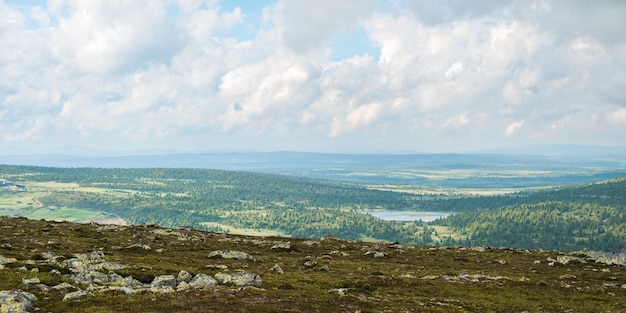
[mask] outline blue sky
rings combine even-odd
[[[331,152],[456,152],[535,144],[625,145],[626,119],[626,34],[623,30],[626,1],[510,0],[506,1],[280,0],[274,1],[130,0],[74,0],[18,1],[0,0],[0,152],[25,148],[43,152],[68,145],[121,151],[143,149],[190,151],[264,151],[287,150]]]

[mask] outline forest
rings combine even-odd
[[[186,227],[219,232],[246,230],[259,234],[279,234],[293,237],[314,238],[330,235],[353,240],[378,240],[417,245],[479,245],[572,251],[584,249],[614,251],[626,249],[626,178],[608,180],[597,183],[556,187],[538,191],[525,191],[495,196],[439,195],[377,190],[360,183],[236,171],[180,168],[61,168],[8,165],[0,165],[0,178],[11,180],[26,187],[17,194],[27,198],[29,191],[36,198],[11,213],[27,217],[46,208],[75,208],[100,212],[121,218],[128,224],[155,224],[167,227]],[[428,223],[420,221],[405,222],[381,220],[363,212],[374,211],[430,211],[455,213],[447,218]],[[0,198],[10,199],[15,195],[0,189]]]

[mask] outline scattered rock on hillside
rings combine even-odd
[[[14,258],[7,258],[1,255],[0,256],[0,265],[4,265],[14,263],[18,261]]]
[[[626,251],[609,253],[607,252],[589,250],[585,250],[580,253],[587,255],[586,256],[597,263],[603,263],[609,265],[614,265],[612,264],[621,265],[626,265]]]
[[[80,290],[74,292],[68,293],[65,295],[62,301],[68,301],[73,300],[90,295],[91,295],[90,292],[89,292],[85,290]]]
[[[281,267],[277,264],[275,264],[271,269],[270,267],[269,271],[277,274],[284,274],[284,272]]]
[[[271,247],[270,250],[275,251],[292,251],[294,250],[290,242],[278,242]]]
[[[185,282],[188,283],[192,280],[193,276],[189,273],[187,271],[181,270],[178,274],[176,279],[177,283]]]
[[[220,250],[214,250],[216,251],[211,251],[207,257],[211,259],[215,258],[232,259],[236,259],[241,261],[244,260],[254,260],[254,257],[248,253],[240,251]]]
[[[566,265],[570,263],[576,262],[586,264],[584,263],[588,263],[582,258],[574,256],[562,255],[558,255],[556,261],[559,263]]]
[[[38,300],[36,296],[31,293],[19,290],[16,291],[12,290],[6,291],[0,291],[0,312],[15,313],[32,312],[36,306],[34,302]]]
[[[371,251],[367,251],[364,255],[373,255],[375,259],[376,258],[383,258],[388,256],[388,254],[387,253],[374,250],[369,250]]]
[[[260,276],[254,273],[248,272],[239,272],[231,275],[232,284],[236,285],[237,286],[253,286],[257,287],[261,285],[262,284],[262,280]]]
[[[219,283],[218,282],[215,278],[209,275],[201,273],[197,273],[189,283],[190,288],[191,287],[204,287],[215,286]]]
[[[159,275],[161,276],[156,276],[153,280],[151,284],[151,288],[170,288],[174,289],[176,286],[176,282],[177,284],[176,278],[172,275]]]

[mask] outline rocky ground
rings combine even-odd
[[[191,229],[165,229],[154,226],[131,226],[65,223],[0,217],[0,312],[333,312],[626,312],[626,277],[623,256],[592,252],[566,254],[553,251],[534,251],[480,247],[466,248],[418,247],[387,243],[370,243],[339,240],[335,238],[305,239],[237,236],[204,232]]]

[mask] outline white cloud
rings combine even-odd
[[[620,108],[608,114],[608,120],[611,122],[623,127],[626,126],[626,108]]]
[[[340,1],[330,0],[281,0],[276,6],[275,17],[275,22],[287,46],[297,52],[310,52],[310,50],[324,48],[323,45],[332,39],[338,32],[347,31],[357,26],[362,18],[366,16],[375,1],[371,0],[344,0]]]
[[[127,146],[183,146],[194,142],[221,142],[235,146],[241,141],[258,147],[284,145],[281,149],[316,147],[321,149],[347,145],[375,150],[377,146],[401,150],[420,142],[420,150],[436,147],[476,148],[477,141],[489,146],[504,144],[514,136],[518,143],[533,143],[538,141],[605,144],[621,143],[618,134],[626,132],[624,105],[625,92],[626,34],[622,29],[626,3],[618,1],[474,1],[365,1],[268,1],[253,13],[250,4],[225,9],[226,2],[195,0],[103,1],[53,0],[33,6],[0,3],[0,145],[8,141],[61,143],[72,140],[89,146],[94,142]],[[365,33],[378,52],[354,50],[354,55],[332,60],[333,41],[354,32]]]
[[[67,1],[69,16],[59,16],[59,26],[54,33],[51,43],[53,55],[65,66],[75,68],[87,74],[108,74],[120,71],[132,71],[151,61],[164,61],[173,55],[184,43],[174,22],[166,16],[166,6],[160,1],[153,0],[140,2],[132,1],[114,1],[94,0],[92,1]]]
[[[520,128],[524,126],[525,121],[523,120],[519,121],[517,121],[512,123],[506,128],[505,133],[506,136],[511,136],[515,134]]]

